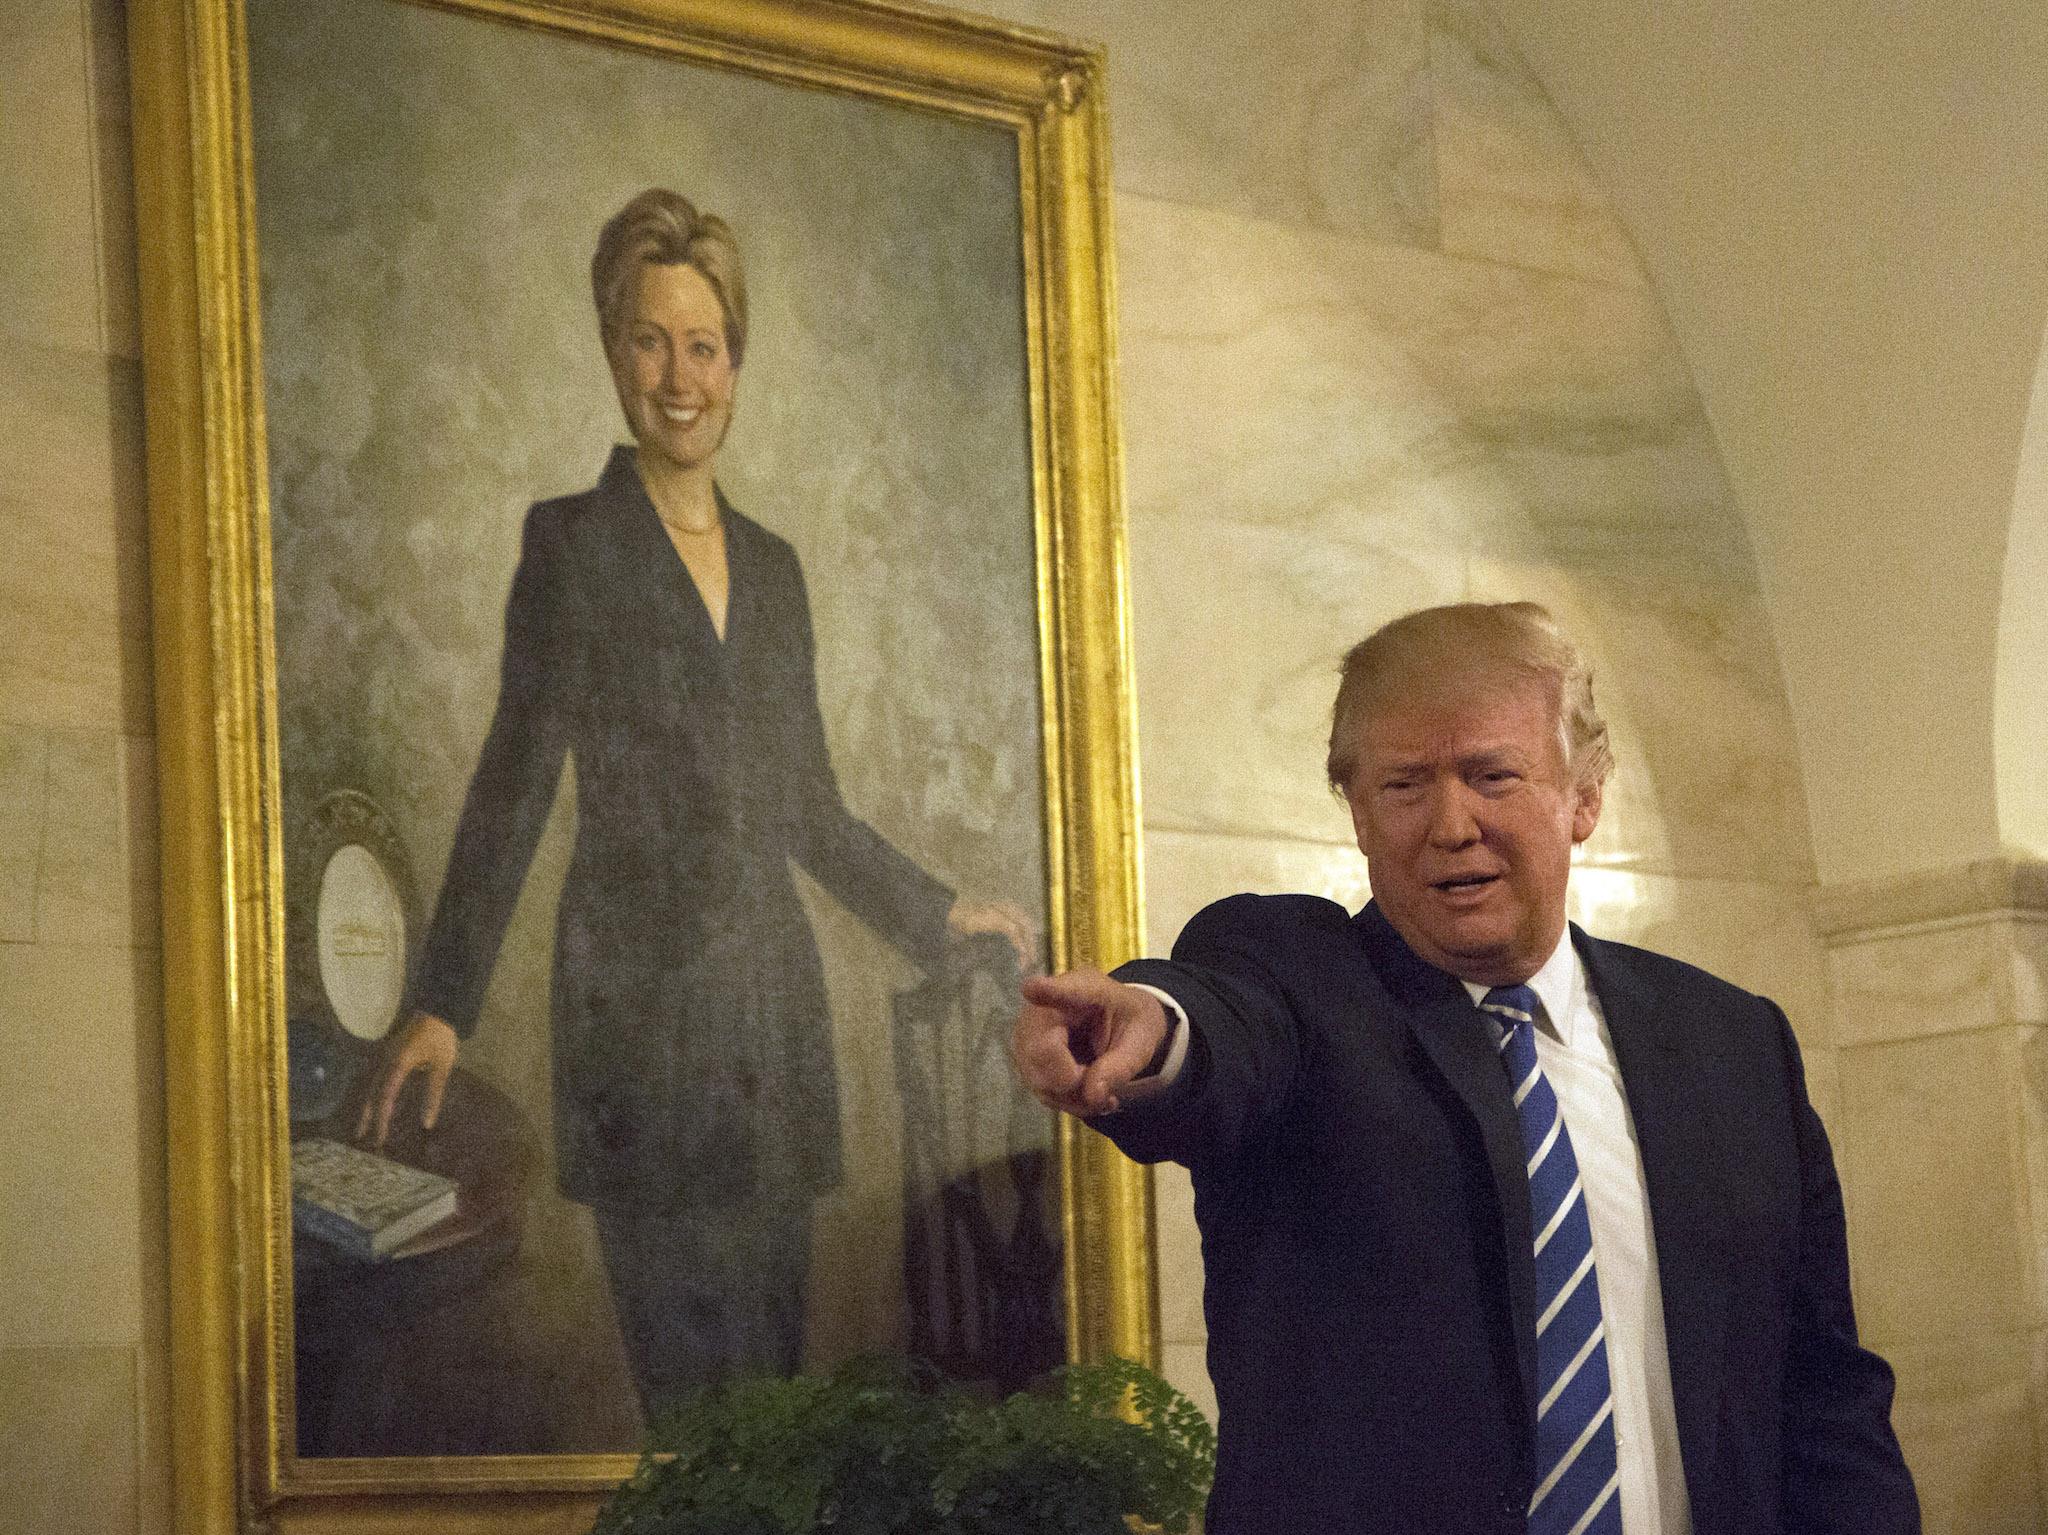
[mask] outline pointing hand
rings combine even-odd
[[[1025,980],[1022,989],[1024,1001],[1013,1032],[1012,1058],[1022,1084],[1050,1108],[1085,1117],[1116,1111],[1130,1086],[1154,1058],[1170,1027],[1160,999],[1148,991],[1120,983],[1095,970],[1081,970]]]

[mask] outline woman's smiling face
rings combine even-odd
[[[646,264],[640,268],[629,313],[610,362],[626,419],[643,453],[652,454],[678,468],[693,469],[710,463],[730,426],[738,370],[729,353],[724,310],[712,285],[693,267],[682,264]]]

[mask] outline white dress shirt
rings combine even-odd
[[[1677,1434],[1654,1235],[1637,1138],[1604,1016],[1568,934],[1528,983],[1543,1004],[1534,1037],[1539,1065],[1555,1093],[1579,1169],[1589,1221],[1607,1340],[1623,1524],[1627,1535],[1690,1535],[1691,1523]],[[1476,1004],[1490,988],[1465,981]]]
[[[1692,1535],[1677,1433],[1654,1237],[1637,1139],[1604,1017],[1567,932],[1543,967],[1527,981],[1544,1005],[1535,1036],[1538,1061],[1558,1101],[1581,1173],[1607,1338],[1623,1525],[1627,1535]],[[1168,1086],[1185,1063],[1187,1026],[1185,1012],[1167,992],[1146,985],[1166,1006],[1175,1030],[1168,1057],[1157,1076],[1124,1095],[1131,1101]],[[1489,987],[1465,982],[1476,1004]]]

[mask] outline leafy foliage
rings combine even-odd
[[[714,1388],[679,1405],[655,1426],[636,1472],[601,1509],[591,1535],[1127,1535],[1127,1514],[1179,1535],[1200,1507],[1213,1467],[1214,1433],[1197,1408],[1151,1371],[1124,1359],[1056,1371],[1046,1390],[993,1401],[974,1396],[908,1360],[870,1357],[853,1361],[828,1378],[747,1379]]]

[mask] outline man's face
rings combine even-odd
[[[650,263],[639,268],[632,309],[610,360],[626,419],[643,453],[651,453],[675,467],[689,469],[708,463],[723,442],[730,420],[738,372],[727,348],[724,311],[712,285],[693,266]]]
[[[1539,969],[1562,936],[1571,849],[1593,833],[1600,809],[1600,786],[1574,784],[1566,769],[1551,690],[1537,679],[1512,677],[1433,689],[1417,686],[1382,702],[1366,722],[1357,767],[1346,791],[1360,848],[1368,859],[1373,895],[1392,925],[1422,959],[1465,980],[1491,985],[1518,984]]]

